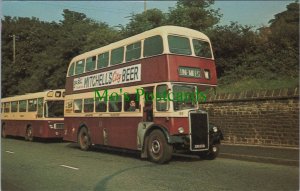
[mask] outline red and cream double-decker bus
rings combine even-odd
[[[216,69],[210,41],[208,37],[202,33],[191,29],[174,26],[163,26],[142,33],[74,57],[69,66],[66,81],[65,114],[65,129],[64,140],[78,142],[82,150],[86,150],[95,145],[102,145],[110,147],[140,150],[142,158],[149,158],[152,162],[163,163],[169,161],[174,150],[183,150],[193,152],[207,158],[215,158],[219,151],[219,145],[223,135],[217,127],[210,126],[207,112],[199,110],[199,101],[204,101],[205,95],[203,91],[217,85]]]
[[[56,90],[50,90],[42,92],[33,93],[29,93],[24,95],[20,95],[1,99],[1,113],[2,137],[13,136],[18,136],[25,137],[25,140],[32,141],[36,138],[63,138],[64,120],[64,97],[65,89],[58,89]]]

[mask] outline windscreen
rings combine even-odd
[[[174,110],[181,110],[188,109],[192,109],[197,107],[197,101],[195,91],[196,86],[182,85],[173,85],[173,93],[174,97],[173,102],[174,106]]]
[[[45,104],[45,117],[48,118],[63,118],[64,116],[64,101],[62,100],[58,100],[56,101],[47,101]]]

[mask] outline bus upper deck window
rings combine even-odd
[[[106,52],[98,55],[97,69],[107,67],[109,62],[109,52]]]
[[[120,48],[113,49],[111,52],[111,59],[110,64],[113,65],[119,64],[123,62],[124,58],[124,47],[120,47]]]
[[[95,69],[96,61],[96,56],[92,56],[94,57],[87,58],[86,62],[86,66],[85,71],[87,72],[91,71]]]
[[[199,40],[195,39],[193,39],[193,43],[194,51],[196,56],[208,58],[212,58],[212,56],[209,42]]]
[[[189,39],[185,37],[184,37],[169,35],[168,38],[169,48],[171,53],[179,54],[190,55],[192,54],[190,43]]]
[[[79,60],[81,61],[77,61],[75,67],[75,75],[80,74],[82,74],[84,71],[84,60]]]
[[[140,41],[135,43],[134,43],[127,46],[126,49],[126,61],[130,61],[132,60],[139,59],[141,55],[141,43]]]
[[[162,54],[163,52],[163,44],[162,37],[158,35],[156,36],[150,37],[145,39],[144,42],[144,47],[143,56],[146,57]]]
[[[74,74],[74,69],[75,63],[73,62],[70,67],[68,72],[68,76],[73,76]]]

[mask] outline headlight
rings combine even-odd
[[[213,128],[213,132],[217,132],[218,130],[218,128],[214,126]]]
[[[183,127],[179,127],[178,130],[179,133],[182,134],[184,133],[184,128]]]

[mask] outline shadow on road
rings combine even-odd
[[[142,161],[145,160],[147,161],[147,159],[143,159],[139,156],[141,155],[140,151],[131,150],[125,149],[116,148],[112,147],[100,146],[94,146],[88,151],[95,152],[109,154],[110,154],[118,156],[130,158],[140,160]],[[173,154],[172,159],[170,162],[194,162],[204,160],[199,157],[199,156],[187,154],[178,153],[174,153],[176,154]],[[77,143],[69,143],[67,146],[67,147],[81,151]]]
[[[44,143],[62,143],[64,142],[62,138],[41,138],[35,137],[33,142]],[[24,137],[18,136],[8,136],[4,139],[12,139],[14,140],[27,142]]]
[[[151,167],[155,166],[155,164],[150,164],[146,165],[141,165],[137,166],[124,169],[118,171],[112,174],[107,176],[98,182],[94,189],[94,191],[105,191],[107,189],[107,185],[109,182],[111,180],[117,176],[121,175],[122,173],[136,169]]]

